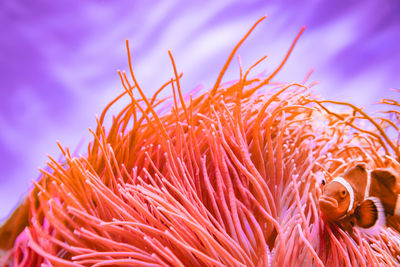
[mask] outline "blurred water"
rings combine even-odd
[[[289,61],[276,80],[283,81],[301,81],[311,68],[316,68],[310,80],[323,82],[314,89],[325,97],[350,101],[359,105],[366,105],[385,97],[398,97],[389,88],[400,88],[400,48],[400,2],[396,0],[346,1],[237,1],[120,1],[116,2],[96,1],[38,1],[2,0],[0,4],[0,129],[0,218],[4,218],[27,191],[32,179],[39,177],[38,167],[45,167],[47,153],[57,159],[60,154],[56,144],[56,139],[73,150],[82,140],[82,154],[90,137],[88,127],[95,128],[95,114],[99,114],[107,103],[122,91],[116,69],[127,69],[125,39],[129,39],[132,46],[135,69],[139,81],[149,96],[174,74],[166,50],[171,49],[179,70],[184,72],[182,83],[184,90],[189,91],[202,83],[206,89],[214,83],[219,72],[233,47],[255,21],[263,15],[268,13],[268,19],[260,25],[239,51],[245,68],[249,66],[264,54],[268,53],[268,62],[261,67],[268,71],[277,66],[303,24],[306,30]],[[234,61],[224,80],[236,79],[238,74],[237,61]]]

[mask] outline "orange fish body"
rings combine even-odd
[[[400,217],[400,192],[398,184],[398,179],[394,173],[387,169],[376,169],[371,171],[367,170],[365,164],[358,164],[343,174],[343,176],[335,178],[325,186],[323,195],[319,198],[319,204],[321,212],[328,221],[339,223],[348,222],[353,226],[355,225],[360,227],[366,229],[385,224],[385,219],[388,214]]]
[[[397,184],[397,179],[396,175],[392,172],[388,170],[384,169],[377,169],[371,172],[371,186],[369,192],[370,196],[376,197],[380,199],[385,210],[385,213],[396,216],[400,216],[399,194],[400,193]]]
[[[364,200],[365,190],[367,186],[367,179],[368,181],[367,173],[364,165],[360,164],[344,173],[343,177],[338,177],[334,179],[324,187],[324,193],[319,200],[320,209],[326,218],[331,221],[337,221],[342,219],[348,214],[353,212],[356,206]]]

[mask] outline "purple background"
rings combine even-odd
[[[400,88],[400,4],[399,0],[341,1],[156,1],[38,1],[2,0],[0,6],[0,219],[5,217],[27,191],[32,180],[39,176],[38,167],[45,167],[47,153],[57,159],[60,154],[56,144],[57,140],[74,150],[80,142],[84,143],[80,151],[84,152],[90,135],[87,129],[95,127],[95,114],[100,114],[105,105],[122,91],[116,69],[127,69],[125,39],[129,39],[132,46],[136,76],[149,96],[173,74],[167,51],[171,49],[179,70],[184,72],[182,83],[186,92],[203,83],[205,89],[212,85],[233,47],[255,21],[265,14],[269,16],[256,30],[239,51],[245,68],[267,53],[268,61],[259,70],[271,70],[279,64],[295,36],[304,24],[307,28],[289,61],[276,80],[283,81],[300,82],[312,67],[316,69],[309,81],[322,81],[314,90],[325,97],[344,100],[363,105],[375,102],[384,97],[400,98],[389,88]],[[236,59],[224,80],[238,78],[238,68]]]

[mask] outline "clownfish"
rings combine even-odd
[[[389,215],[400,217],[400,188],[397,176],[390,169],[383,169],[367,170],[365,164],[359,164],[344,173],[341,177],[337,177],[324,186],[324,191],[319,200],[319,207],[326,220],[339,223],[348,220],[352,226],[357,226],[364,229],[371,229],[385,224],[386,216]]]

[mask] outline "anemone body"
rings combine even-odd
[[[131,77],[120,74],[125,91],[103,111],[86,156],[74,156],[66,149],[60,148],[65,158],[63,162],[51,161],[25,203],[24,214],[29,214],[25,229],[16,237],[12,247],[3,257],[5,264],[19,266],[116,266],[124,265],[139,266],[342,266],[397,265],[400,246],[399,224],[396,218],[389,218],[389,227],[384,227],[377,235],[367,235],[357,230],[350,234],[335,225],[329,225],[321,216],[317,200],[321,194],[320,180],[324,178],[328,180],[360,162],[366,162],[372,167],[398,166],[399,146],[386,133],[386,129],[398,126],[398,113],[390,111],[393,120],[374,119],[360,109],[349,104],[322,100],[312,94],[306,81],[302,83],[282,84],[271,81],[284,62],[271,75],[249,78],[249,71],[242,71],[238,81],[221,83],[223,74],[243,39],[235,49],[211,90],[197,97],[182,95],[178,73],[171,55],[175,76],[161,88],[172,88],[173,97],[159,100],[157,92],[152,98],[148,98],[138,84],[131,67]],[[123,97],[129,97],[132,102],[112,118],[112,125],[106,129],[104,123],[109,107]],[[339,112],[327,105],[345,106],[349,110]],[[398,102],[385,101],[390,105],[398,109]]]

